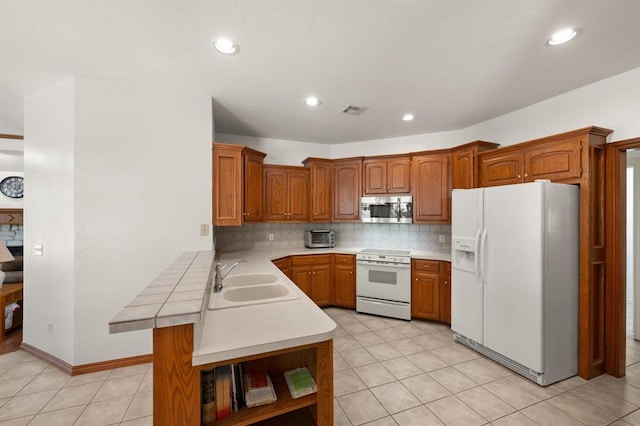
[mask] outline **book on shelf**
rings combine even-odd
[[[231,414],[231,370],[229,365],[226,365],[215,368],[215,383],[216,419],[223,419],[227,417]]]
[[[201,422],[203,426],[210,425],[216,420],[215,384],[215,369],[201,371]]]
[[[296,369],[284,372],[284,377],[292,397],[297,398],[317,392],[317,386],[310,372],[307,367],[301,367]]]
[[[255,372],[249,372],[244,374],[245,388],[245,402],[247,407],[253,407],[267,404],[275,402],[277,398],[271,379],[266,371],[259,371]]]

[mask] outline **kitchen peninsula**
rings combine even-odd
[[[216,421],[214,425],[249,424],[308,406],[317,425],[333,425],[333,334],[336,324],[270,262],[272,252],[248,253],[248,261],[235,268],[230,276],[268,272],[276,276],[297,299],[214,310],[207,310],[211,293],[211,266],[219,257],[213,252],[185,252],[112,319],[110,326],[111,333],[153,328],[154,425],[200,425],[201,384],[200,373],[218,366],[240,363],[248,370],[266,370],[272,375],[278,398],[276,403],[254,408],[244,408],[225,419]],[[317,382],[318,393],[295,399],[291,398],[281,373],[300,366],[307,366]],[[222,263],[232,262],[231,258],[223,255]]]

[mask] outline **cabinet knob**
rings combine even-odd
[[[354,272],[350,271],[350,275],[354,274],[352,273]]]
[[[525,173],[525,177],[528,177],[528,173]]]
[[[519,174],[516,176],[519,178],[523,177]]]

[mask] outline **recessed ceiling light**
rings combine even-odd
[[[402,118],[403,121],[412,121],[414,119],[414,115],[409,113],[406,113]]]
[[[238,45],[233,42],[231,39],[221,38],[214,41],[214,45],[215,49],[224,54],[228,54],[228,55],[237,53],[239,49]]]
[[[581,31],[579,28],[567,28],[556,32],[552,35],[550,39],[547,40],[546,44],[549,46],[554,46],[558,45],[563,44],[575,38],[580,35]]]
[[[314,96],[310,96],[305,99],[305,101],[306,105],[311,106],[317,106],[320,104],[320,100],[316,97]]]

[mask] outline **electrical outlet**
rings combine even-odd
[[[268,236],[268,240],[270,241],[274,241],[275,237],[274,239],[274,233],[269,233]]]
[[[439,243],[445,243],[445,235],[439,235]]]
[[[53,322],[49,321],[48,324],[48,333],[51,335],[53,335]]]
[[[209,225],[207,224],[201,224],[200,232],[201,236],[208,236],[209,234]]]

